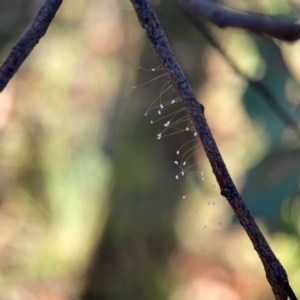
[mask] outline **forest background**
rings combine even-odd
[[[149,118],[143,116],[148,107],[159,94],[165,81],[159,79],[135,89],[133,87],[156,77],[156,72],[147,72],[159,64],[139,24],[129,1],[119,0],[70,1],[65,0],[47,33],[0,96],[0,299],[208,299],[273,299],[259,260],[243,230],[232,219],[231,211],[212,186],[213,182],[203,152],[196,153],[192,159],[199,162],[207,177],[201,184],[196,176],[190,175],[176,181],[176,150],[191,138],[183,133],[158,141],[156,137],[163,126],[161,122],[151,126]],[[170,1],[154,1],[155,7],[180,65],[205,109],[207,119],[233,178],[273,249],[288,272],[291,285],[296,293],[300,295],[298,284],[300,277],[299,232],[300,228],[299,170],[300,154],[296,133],[284,123],[246,80],[234,72],[228,62],[191,24],[178,8]],[[214,37],[236,65],[250,77],[267,85],[280,104],[295,121],[299,120],[300,43],[281,43],[237,30],[222,30],[210,25]],[[1,57],[2,61],[37,13],[43,1],[0,1],[1,17],[0,21]],[[297,1],[221,1],[227,7],[275,15],[297,17],[300,5]],[[219,201],[213,210],[204,205],[208,201]],[[225,220],[220,228],[215,224],[220,217]],[[203,225],[209,222],[211,230],[204,230]],[[198,190],[185,199],[181,196]]]

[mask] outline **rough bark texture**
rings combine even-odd
[[[3,64],[0,68],[0,92],[2,92],[10,80],[42,37],[44,36],[56,13],[62,3],[62,0],[47,0],[41,8],[38,13],[36,17],[28,29],[17,43],[12,49]]]
[[[154,49],[178,94],[181,98],[192,120],[196,130],[202,143],[220,188],[221,193],[228,201],[238,218],[241,225],[242,225],[250,239],[262,262],[266,273],[266,276],[271,286],[276,299],[280,300],[287,299],[288,295],[292,299],[296,299],[290,289],[287,275],[285,270],[273,252],[256,223],[238,192],[230,176],[205,119],[203,105],[198,102],[175,59],[159,21],[151,5],[148,0],[131,0],[141,25],[145,29],[151,44]]]

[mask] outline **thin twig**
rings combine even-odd
[[[199,136],[220,188],[221,193],[228,201],[249,237],[263,264],[267,278],[271,286],[276,299],[281,300],[286,300],[290,288],[287,275],[285,270],[271,249],[245,204],[237,190],[230,176],[205,119],[203,105],[198,102],[194,94],[186,80],[170,48],[163,30],[157,17],[151,5],[148,0],[131,0],[141,25],[146,31],[149,40],[173,85],[183,102],[191,118],[195,128]]]
[[[287,21],[271,16],[255,13],[234,11],[205,0],[173,0],[174,3],[195,16],[202,17],[210,21],[219,27],[224,28],[228,27],[244,29],[255,33],[262,34],[285,41],[290,42],[297,41],[300,37],[300,24],[296,24],[296,20],[294,19]]]
[[[259,81],[254,80],[247,75],[240,69],[238,67],[233,60],[229,57],[216,40],[208,28],[204,23],[199,20],[195,18],[189,13],[185,12],[185,13],[192,23],[202,34],[207,40],[225,59],[234,71],[237,74],[251,85],[256,91],[262,95],[266,102],[272,110],[284,124],[291,127],[295,132],[300,139],[300,134],[299,130],[298,125],[288,113],[280,104],[270,90],[266,85]]]
[[[0,92],[2,92],[10,80],[17,71],[21,65],[39,41],[45,34],[49,26],[61,4],[63,0],[46,0],[46,1],[39,11],[36,17],[31,24],[28,29],[17,43],[12,49],[3,64],[0,68]]]

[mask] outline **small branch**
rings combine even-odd
[[[145,30],[152,46],[159,58],[174,87],[181,98],[186,109],[191,118],[195,128],[199,136],[218,183],[220,187],[221,193],[228,201],[246,232],[249,237],[263,264],[267,278],[271,286],[276,299],[279,300],[286,300],[288,296],[290,285],[289,287],[288,278],[285,270],[275,255],[264,237],[237,190],[230,176],[205,119],[203,105],[198,102],[175,59],[159,21],[151,5],[148,0],[131,0],[141,25]]]
[[[260,34],[266,35],[283,41],[292,42],[298,40],[300,37],[300,24],[296,24],[296,20],[285,21],[275,17],[266,15],[247,12],[241,12],[230,10],[219,5],[211,3],[210,1],[202,0],[173,0],[178,6],[197,17],[203,17],[221,28],[229,27],[243,29]]]
[[[266,102],[273,111],[284,124],[291,127],[295,132],[300,139],[300,134],[297,122],[295,122],[285,109],[280,105],[273,94],[268,87],[261,82],[252,79],[241,70],[238,67],[230,57],[226,53],[221,47],[205,24],[198,20],[188,13],[185,12],[187,16],[192,23],[202,34],[207,40],[225,59],[234,71],[237,74],[251,85],[256,91],[262,95]]]
[[[42,37],[44,36],[49,26],[61,4],[63,0],[46,0],[46,1],[39,11],[36,17],[28,29],[17,43],[12,49],[8,56],[0,68],[0,92],[2,92],[10,80]]]

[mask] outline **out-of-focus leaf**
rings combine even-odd
[[[300,150],[290,151],[292,152],[282,151],[268,154],[259,164],[249,171],[246,185],[242,193],[244,198],[247,203],[250,210],[254,215],[263,217],[268,223],[271,230],[279,229],[283,225],[280,216],[280,209],[284,200],[294,198],[299,192],[298,182],[299,178]]]
[[[262,57],[266,63],[266,72],[264,76],[260,81],[263,84],[270,90],[280,107],[286,111],[293,120],[297,119],[296,111],[292,112],[294,107],[287,101],[285,93],[286,85],[288,81],[291,77],[282,59],[281,53],[276,45],[266,40],[262,40],[261,38],[254,38],[260,51]],[[272,109],[268,102],[261,94],[257,92],[252,85],[249,85],[244,95],[243,100],[246,110],[250,117],[257,123],[263,126],[269,138],[270,143],[272,147],[276,145],[283,131],[287,126],[281,118]]]

